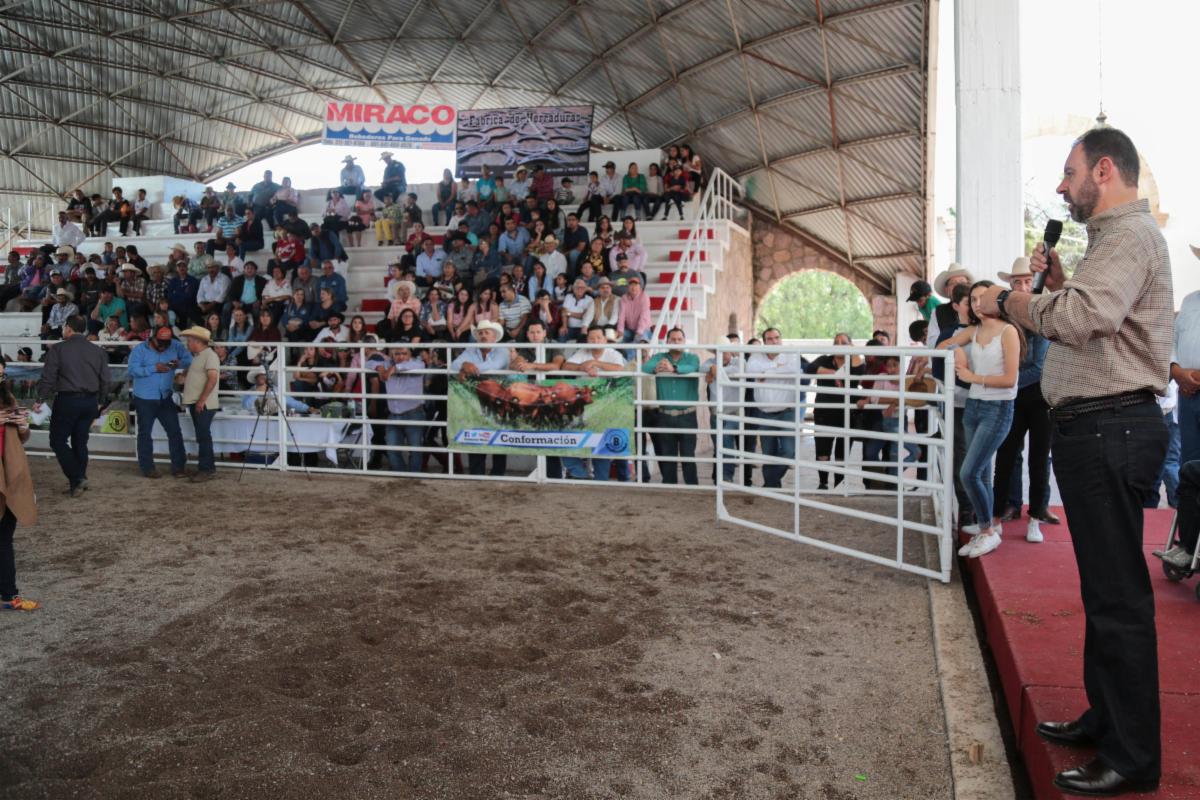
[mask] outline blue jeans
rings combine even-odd
[[[791,460],[795,457],[795,430],[760,425],[759,441],[762,453],[767,456]],[[779,488],[790,466],[771,463],[763,464],[762,471],[764,480],[763,487]],[[756,409],[755,416],[760,419],[795,423],[795,411],[791,409],[775,412],[767,412],[761,409]]]
[[[70,488],[78,486],[87,476],[89,434],[91,425],[98,415],[98,402],[96,394],[58,393],[53,404],[49,433],[49,441],[64,474],[68,478]]]
[[[720,438],[721,440],[719,446],[716,433],[710,434],[715,452],[719,447],[724,450],[737,450],[739,445],[737,432],[739,422],[735,420],[723,420],[722,425],[722,430],[735,432],[731,433],[723,433]],[[732,481],[736,470],[735,456],[727,452],[722,472],[723,478],[726,482]],[[747,435],[745,450],[752,453],[751,437]]]
[[[388,425],[386,433],[386,442],[389,447],[407,446],[411,448],[420,447],[423,441],[424,427],[409,425]],[[421,472],[421,453],[410,451],[407,458],[403,451],[388,450],[387,454],[390,470],[398,472]],[[389,420],[417,420],[424,421],[425,417],[423,407],[417,407],[406,412],[389,414]]]
[[[992,467],[993,457],[1006,437],[1012,422],[1014,407],[1014,400],[983,400],[968,398],[964,413],[963,426],[967,448],[960,471],[960,477],[975,513],[977,523],[984,527],[989,526],[993,518]]]
[[[1174,421],[1173,413],[1166,413],[1164,419],[1169,436],[1167,453],[1154,485],[1145,502],[1145,508],[1157,508],[1159,500],[1159,487],[1161,483],[1165,483],[1167,492],[1167,501],[1170,508],[1178,508],[1177,494],[1180,480],[1181,452],[1181,446],[1180,425]]]
[[[1200,460],[1200,394],[1188,396],[1180,392],[1178,396],[1177,414],[1181,449],[1180,454],[1180,463],[1185,464],[1194,460]]]
[[[145,399],[133,397],[132,404],[137,423],[137,454],[139,467],[143,473],[149,473],[154,470],[154,460],[152,431],[155,420],[160,423],[167,437],[172,471],[179,472],[186,467],[186,453],[179,422],[179,410],[170,397],[159,399]]]
[[[894,464],[897,460],[897,442],[868,438],[864,442],[863,458],[864,462],[881,461]],[[899,434],[899,417],[883,417],[877,429],[881,432],[895,434]],[[918,446],[905,443],[906,454],[905,463],[911,463],[918,460],[920,452]],[[896,469],[893,465],[886,469],[891,474],[896,474]]]
[[[583,459],[574,457],[561,457],[562,467],[568,479],[583,480],[609,481],[613,459],[603,459],[599,458],[591,459],[592,475],[589,476],[588,471],[587,461]],[[621,482],[629,481],[627,462],[622,459],[616,461],[616,479]]]
[[[211,429],[212,421],[216,414],[216,410],[208,407],[202,411],[197,411],[195,405],[190,405],[189,410],[194,428],[195,437],[198,448],[198,468],[200,472],[205,473],[215,472],[215,460]],[[215,398],[211,398],[214,403]]]

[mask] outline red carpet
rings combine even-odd
[[[1048,744],[1034,733],[1036,721],[1073,719],[1087,707],[1082,680],[1084,622],[1073,552],[1062,509],[1056,509],[1064,524],[1040,526],[1047,541],[1039,545],[1025,542],[1025,521],[1005,525],[1004,544],[990,555],[967,562],[980,604],[988,642],[995,656],[1004,696],[1037,799],[1048,800],[1064,797],[1053,786],[1054,773],[1086,761],[1090,754]],[[1159,792],[1138,797],[1200,800],[1200,606],[1193,589],[1198,578],[1176,584],[1166,581],[1159,561],[1149,554],[1165,542],[1173,511],[1164,509],[1146,512],[1145,555],[1149,564],[1156,597],[1159,646],[1164,772]]]

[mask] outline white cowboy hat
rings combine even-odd
[[[491,330],[497,337],[498,339],[504,336],[504,329],[499,323],[486,319],[481,321],[475,326],[474,331],[477,333],[483,330]]]
[[[380,160],[385,160],[385,159],[394,157],[394,154],[390,151],[384,151],[380,156]]]
[[[265,370],[261,367],[255,367],[247,372],[247,378],[250,383],[253,384],[258,376],[265,376],[266,374]]]
[[[966,277],[969,283],[974,283],[974,278],[968,270],[957,263],[951,263],[948,269],[941,272],[934,279],[932,286],[937,295],[944,297],[948,297],[946,290],[946,285],[949,280],[960,275]]]
[[[171,250],[173,251],[178,250],[186,253],[187,249],[185,245],[181,243],[177,243],[172,246]]]
[[[184,338],[189,337],[199,339],[206,343],[211,342],[211,332],[206,328],[198,326],[193,326],[182,331],[179,335]]]
[[[1006,272],[1002,271],[998,272],[998,277],[1002,280],[1011,284],[1013,278],[1018,277],[1030,277],[1034,274],[1031,270],[1031,263],[1029,258],[1023,256],[1014,259],[1010,272]]]
[[[58,247],[55,253],[56,256],[61,255],[65,255],[69,257],[74,257],[75,251],[73,247],[65,245]]]
[[[119,271],[123,271],[130,270],[140,273],[140,269],[134,264],[130,263],[126,263],[119,266]]]

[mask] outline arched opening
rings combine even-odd
[[[772,327],[779,329],[784,339],[831,340],[836,333],[845,332],[857,341],[869,339],[873,332],[874,318],[870,304],[856,285],[841,276],[822,270],[807,270],[784,277],[778,281],[759,305],[757,311],[757,332]]]

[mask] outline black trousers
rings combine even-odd
[[[1177,493],[1178,507],[1178,537],[1181,543],[1189,552],[1194,553],[1200,533],[1200,461],[1190,461],[1181,467]]]
[[[1154,597],[1143,549],[1143,499],[1155,480],[1166,453],[1169,437],[1158,405],[1152,401],[1128,408],[1089,414],[1053,425],[1052,450],[1077,562],[1086,621],[1084,655],[1084,683],[1090,707],[1079,720],[1084,730],[1099,742],[1098,756],[1105,764],[1130,780],[1153,780],[1161,774],[1160,710]]]
[[[485,475],[486,463],[487,455],[483,453],[470,453],[468,456],[468,470],[470,475]],[[507,464],[507,456],[504,454],[492,454],[491,476],[502,476],[506,474]]]
[[[1007,505],[1014,468],[1024,448],[1026,433],[1029,437],[1029,473],[1030,477],[1029,508],[1033,511],[1045,510],[1049,500],[1049,465],[1051,426],[1048,408],[1041,391],[1040,382],[1019,390],[1015,401],[1013,420],[1009,433],[997,452],[994,479],[994,513],[998,516],[1003,514]]]
[[[93,394],[69,394],[59,393],[55,399],[50,420],[49,441],[63,472],[72,488],[80,484],[87,476],[89,434],[91,425],[99,414],[97,396]]]
[[[815,452],[818,461],[829,461],[831,457],[843,467],[846,460],[846,440],[841,436],[818,435],[815,438]],[[845,424],[845,414],[841,409],[820,408],[813,411],[814,424],[824,426],[837,427]],[[829,471],[818,470],[819,485],[823,487],[828,486]],[[833,483],[835,487],[842,483],[844,476],[840,473],[833,473]]]
[[[16,523],[16,519],[11,510],[6,509],[0,521],[0,600],[9,601],[18,595],[15,574],[15,560],[13,540]]]

